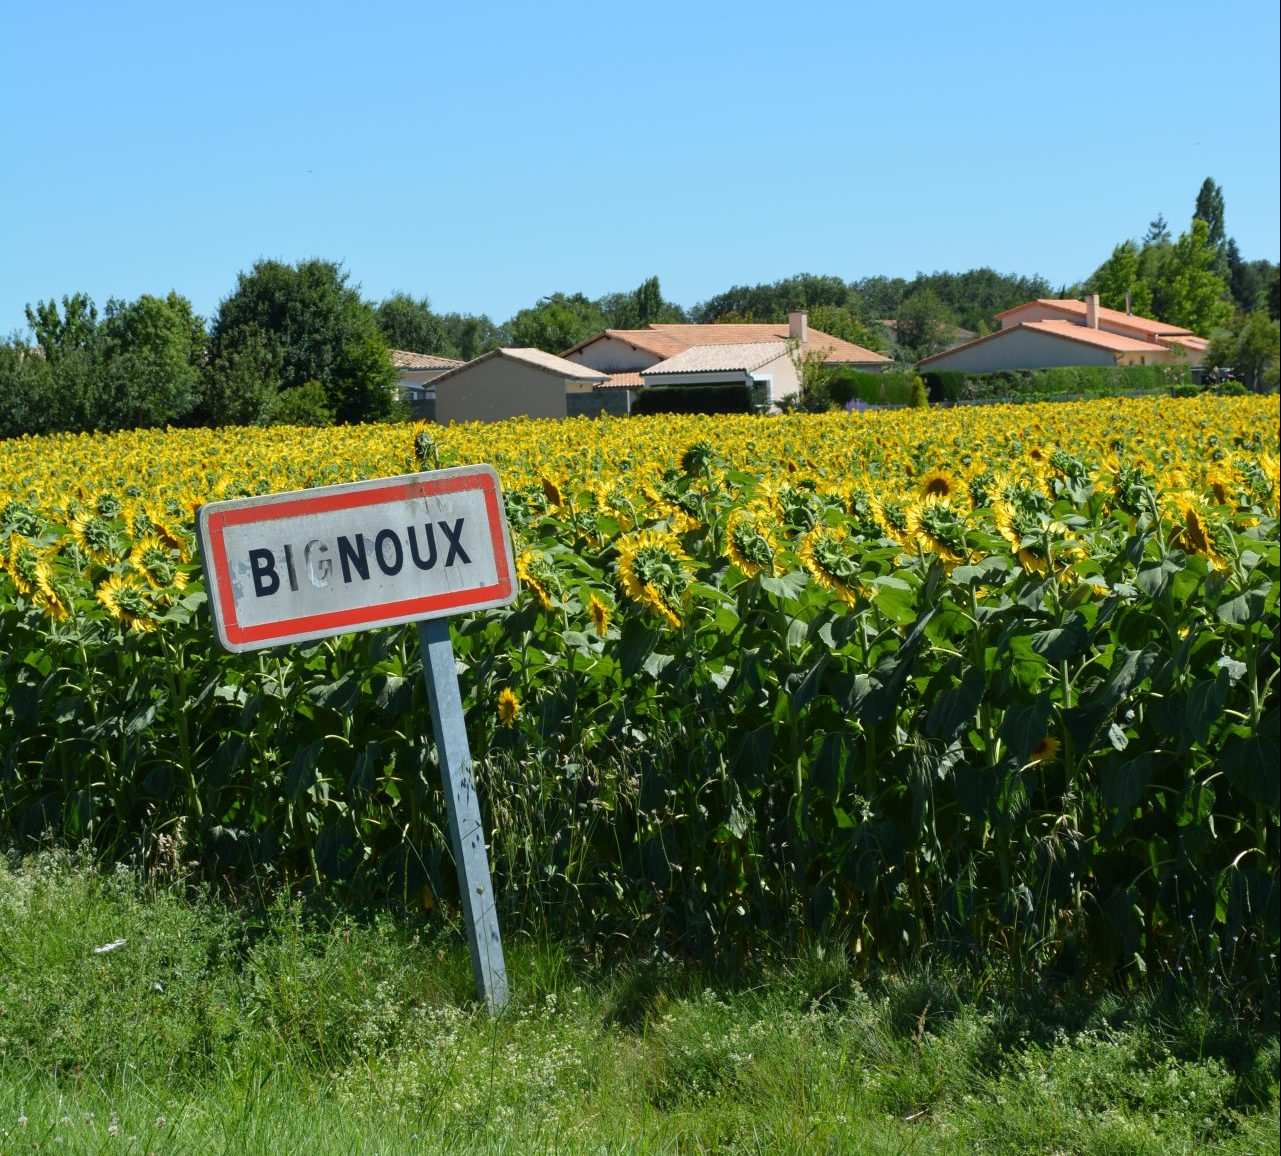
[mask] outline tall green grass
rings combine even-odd
[[[1081,987],[1021,987],[1007,978],[923,958],[900,973],[869,975],[843,943],[831,942],[720,975],[715,962],[690,970],[662,956],[613,970],[544,941],[512,943],[513,1007],[494,1021],[473,1005],[465,949],[457,933],[379,917],[318,920],[285,892],[236,907],[145,882],[125,871],[97,872],[62,852],[0,867],[0,1151],[123,1151],[179,1153],[608,1152],[1252,1152],[1275,1147],[1279,1119],[1276,1008],[1232,1006],[1151,988],[1125,998]]]

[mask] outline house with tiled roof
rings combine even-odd
[[[769,409],[798,395],[800,386],[798,362],[813,358],[830,367],[879,372],[891,363],[888,357],[809,327],[805,311],[794,311],[786,322],[707,324],[654,323],[640,330],[609,329],[565,351],[565,359],[608,373],[610,379],[599,388],[603,391],[627,391],[629,401],[636,391],[638,375],[642,388],[669,385],[750,385],[756,394],[758,408]]]
[[[514,417],[563,418],[578,413],[594,413],[607,406],[607,399],[594,391],[608,380],[608,375],[535,348],[499,348],[439,375],[433,383],[436,392],[435,421],[442,423],[470,421],[496,421]]]
[[[416,418],[423,417],[430,419],[434,414],[433,408],[435,399],[434,380],[449,370],[462,366],[464,361],[433,355],[401,350],[390,350],[390,359],[397,372],[396,390],[398,398],[409,406],[411,415]]]
[[[996,315],[1001,328],[992,333],[921,360],[918,364],[922,369],[979,373],[1077,366],[1158,365],[1201,365],[1209,342],[1186,328],[1100,306],[1096,293],[1082,301],[1067,299],[1037,299]]]

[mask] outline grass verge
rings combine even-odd
[[[287,896],[255,911],[143,886],[132,873],[83,868],[63,853],[0,866],[0,1151],[318,1153],[629,1151],[633,1152],[1253,1152],[1278,1149],[1278,1050],[1275,1012],[1160,994],[1031,989],[922,962],[897,975],[863,978],[834,942],[731,978],[653,960],[612,969],[577,961],[557,945],[512,943],[513,1006],[496,1021],[474,1007],[462,938],[375,919],[312,920]]]

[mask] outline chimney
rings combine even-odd
[[[1099,298],[1099,294],[1088,294],[1085,299],[1086,309],[1086,326],[1093,329],[1099,329],[1098,318]]]
[[[789,339],[797,340],[802,346],[808,342],[807,323],[807,311],[793,311],[788,313],[789,331]]]
[[[1127,290],[1125,296],[1126,312],[1127,316],[1132,316],[1132,298],[1131,291]]]

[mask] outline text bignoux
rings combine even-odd
[[[269,597],[280,591],[284,582],[290,591],[299,592],[301,580],[320,590],[340,581],[345,584],[369,580],[375,569],[388,577],[398,576],[407,565],[428,573],[439,565],[447,568],[472,562],[462,543],[465,519],[460,517],[451,521],[442,520],[407,526],[401,531],[385,527],[372,534],[340,534],[330,541],[314,538],[299,543],[283,542],[278,550],[259,548],[249,550],[247,561],[255,597]]]

